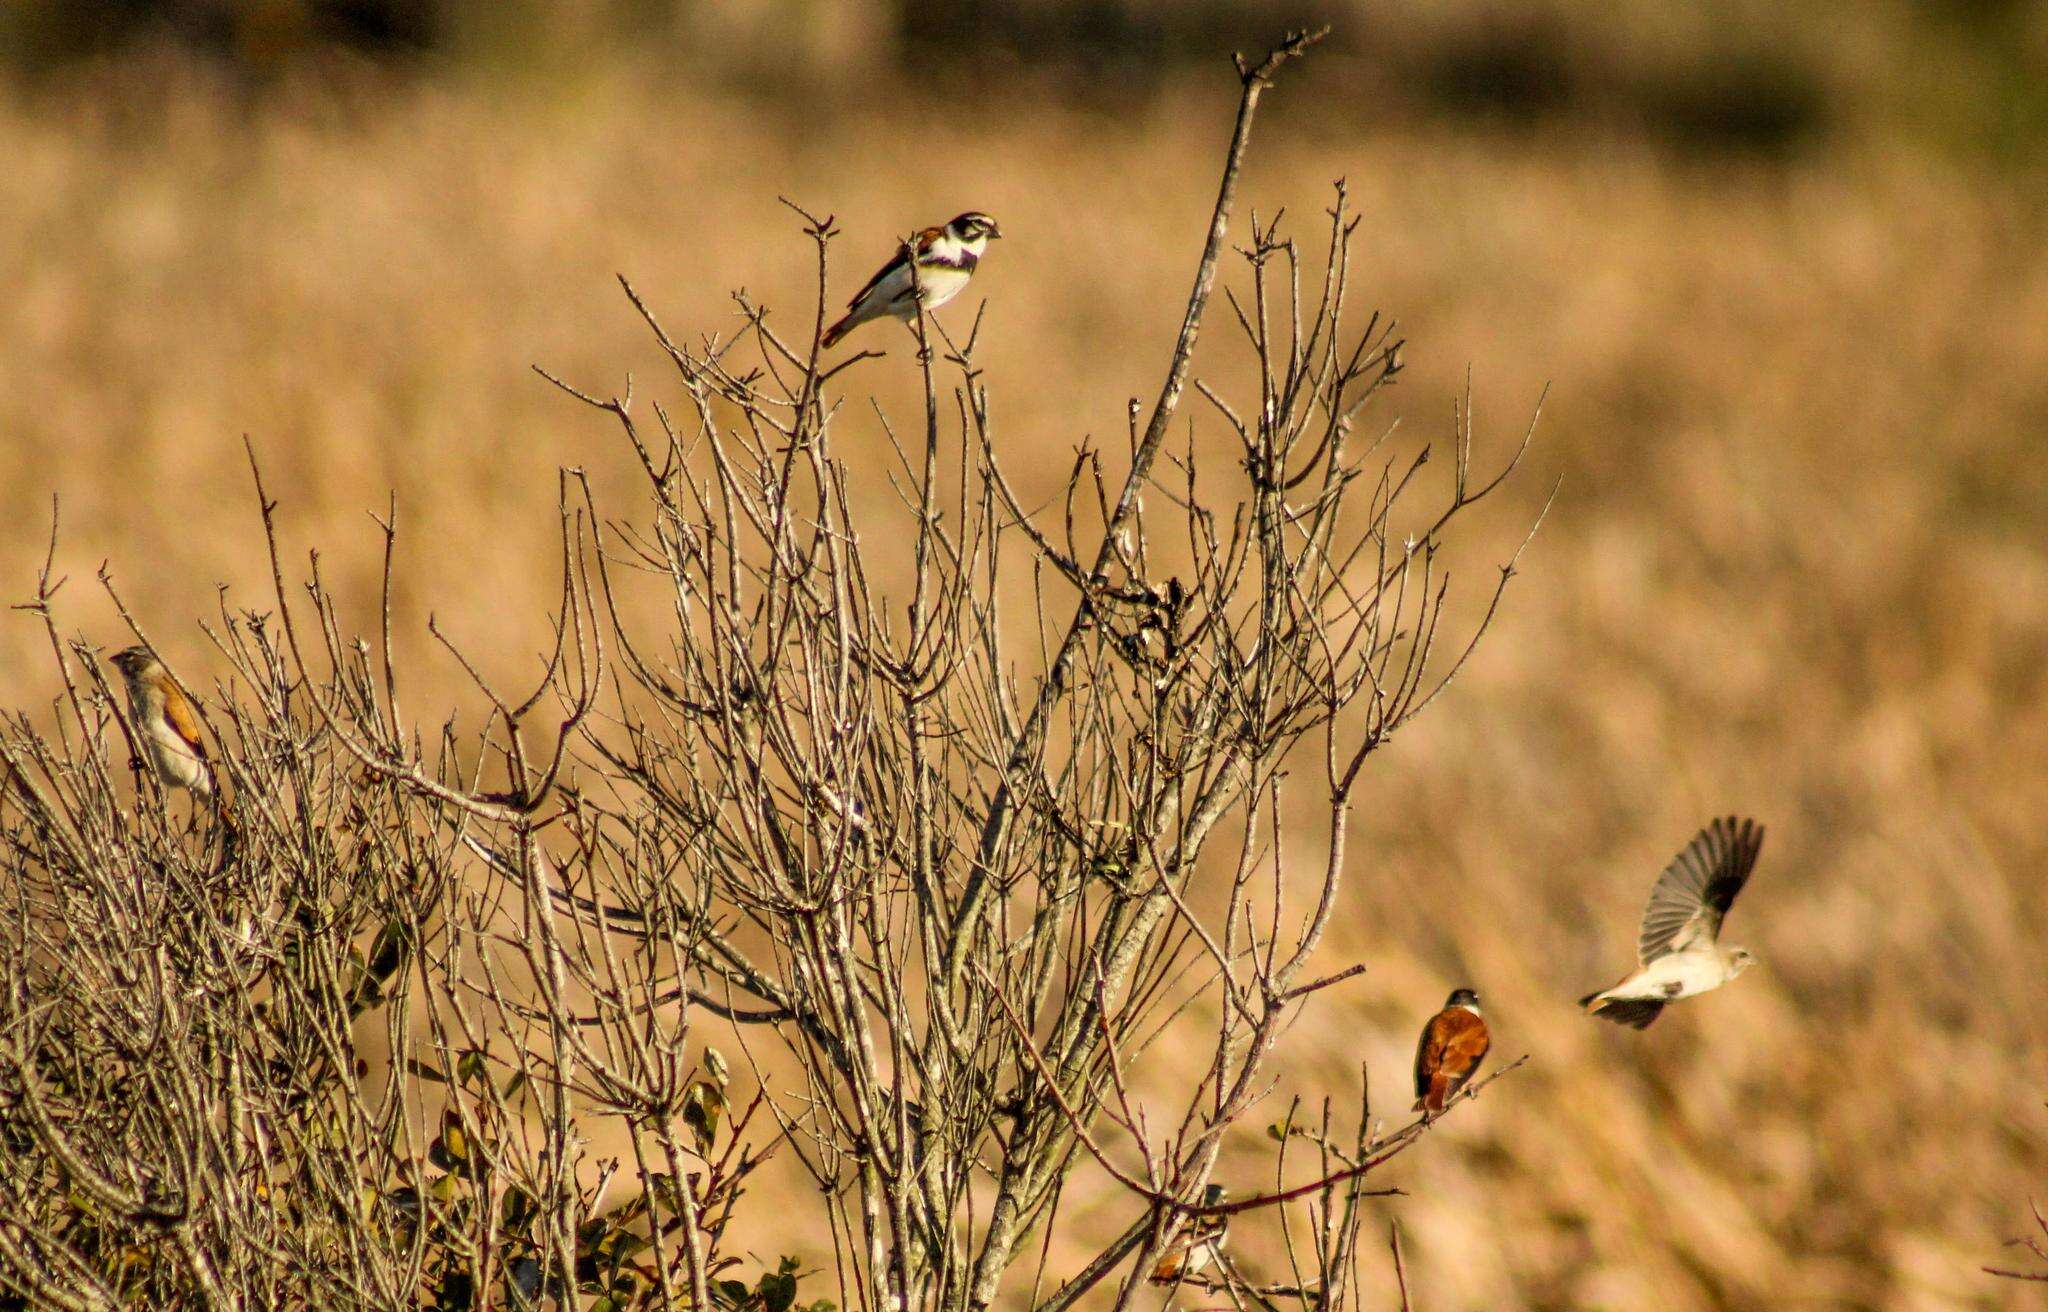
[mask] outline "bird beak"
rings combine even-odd
[[[994,240],[1001,239],[1002,234],[999,228],[991,224],[988,234],[989,239]]]

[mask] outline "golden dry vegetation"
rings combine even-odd
[[[2039,176],[1917,140],[1849,133],[1784,156],[1684,155],[1592,123],[1535,129],[1345,109],[1336,59],[1282,86],[1255,142],[1245,201],[1313,219],[1341,174],[1365,217],[1360,286],[1404,325],[1410,366],[1381,416],[1441,441],[1470,367],[1484,453],[1505,454],[1549,382],[1537,448],[1467,577],[1510,550],[1556,478],[1562,486],[1488,643],[1444,701],[1380,757],[1357,816],[1350,901],[1327,959],[1371,964],[1288,1036],[1283,1091],[1345,1093],[1364,1059],[1391,1109],[1421,1021],[1454,983],[1481,989],[1502,1055],[1534,1058],[1393,1169],[1418,1305],[1434,1309],[1982,1308],[2021,1292],[1979,1274],[2048,1183],[2048,990],[2043,987],[2048,746],[2048,235]],[[937,113],[910,93],[809,114],[691,88],[642,67],[540,85],[518,75],[305,77],[254,95],[180,58],[161,56],[13,90],[0,103],[0,578],[26,599],[58,493],[66,624],[111,647],[125,639],[91,576],[101,561],[157,641],[196,674],[219,581],[233,606],[262,606],[268,582],[241,439],[260,450],[295,548],[319,544],[328,578],[370,623],[379,563],[371,511],[395,488],[402,520],[399,609],[414,707],[476,705],[423,630],[429,611],[497,677],[535,672],[556,585],[555,466],[581,464],[623,497],[631,459],[608,430],[526,371],[532,361],[591,386],[660,386],[660,361],[612,280],[626,272],[674,330],[724,331],[741,285],[802,334],[811,316],[810,254],[778,192],[841,216],[831,292],[849,294],[899,230],[972,206],[999,215],[1007,235],[949,322],[988,300],[983,357],[1011,464],[1051,486],[1085,433],[1118,443],[1126,398],[1155,391],[1206,216],[1232,88],[1226,75],[1176,85],[1131,108],[1073,108],[1027,81],[987,94],[980,113]],[[1729,925],[1765,965],[1638,1036],[1583,1020],[1570,1000],[1622,969],[1649,880],[1701,820],[1733,810],[1771,825],[1760,873]],[[35,710],[55,691],[33,623],[0,628],[0,702]],[[915,406],[906,341],[888,325],[863,331],[891,355],[854,378],[902,415]],[[1247,1226],[1237,1244],[1251,1272],[1281,1275],[1273,1234]],[[1129,1208],[1105,1186],[1075,1220],[1121,1227]],[[848,404],[840,442],[881,441],[863,404]],[[1219,317],[1197,373],[1230,368]],[[807,1244],[754,1218],[762,1251]]]

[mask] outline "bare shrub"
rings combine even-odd
[[[1400,370],[1400,342],[1377,316],[1350,327],[1352,215],[1338,186],[1318,262],[1254,219],[1232,312],[1252,363],[1245,392],[1194,383],[1242,450],[1235,468],[1201,468],[1170,441],[1220,259],[1258,98],[1310,34],[1238,68],[1243,92],[1211,226],[1165,383],[1147,415],[1134,403],[1124,472],[1091,449],[1065,473],[1056,514],[1021,501],[968,336],[916,321],[923,416],[908,435],[883,418],[896,502],[858,512],[836,386],[870,351],[829,366],[742,297],[743,332],[686,346],[627,288],[674,370],[674,406],[563,388],[606,416],[645,473],[640,518],[607,522],[581,470],[561,474],[562,589],[543,677],[518,697],[495,689],[450,645],[492,709],[480,733],[427,729],[403,713],[387,600],[377,642],[349,638],[313,555],[300,595],[288,581],[274,511],[251,457],[275,578],[275,608],[207,626],[228,672],[203,702],[224,799],[219,814],[167,795],[133,758],[131,725],[85,643],[60,638],[52,565],[34,597],[64,689],[46,726],[17,715],[1,735],[0,857],[9,928],[0,958],[0,1285],[33,1307],[794,1307],[986,1309],[1001,1299],[1056,1312],[1111,1279],[1120,1310],[1180,1237],[1244,1212],[1276,1218],[1290,1278],[1255,1287],[1229,1259],[1183,1279],[1245,1303],[1352,1306],[1371,1172],[1426,1133],[1316,1101],[1274,1123],[1273,1186],[1212,1195],[1227,1136],[1274,1088],[1268,1058],[1290,1018],[1363,965],[1317,966],[1347,869],[1346,821],[1366,760],[1448,686],[1487,629],[1513,562],[1451,634],[1444,543],[1521,459],[1480,475],[1462,413],[1441,500],[1417,450],[1359,432],[1366,408]],[[752,1172],[775,1150],[794,1154],[817,1188],[804,1233],[829,1236],[830,1274],[739,1257],[725,1239]],[[1063,1191],[1085,1176],[1126,1192],[1131,1222],[1116,1236],[1062,1235],[1093,1260],[1048,1271]],[[1147,1084],[1163,1052],[1207,1054],[1169,1098]],[[803,216],[819,262],[821,328],[830,219]]]
[[[2009,1241],[2007,1246],[2021,1248],[2043,1263],[2048,1263],[2048,1216],[2044,1214],[2038,1203],[2031,1203],[2030,1207],[2032,1219],[2039,1234],[2038,1238],[2031,1235],[2023,1236]],[[2034,1283],[2048,1283],[2048,1269],[2025,1270],[1986,1266],[1985,1272],[2001,1279]]]

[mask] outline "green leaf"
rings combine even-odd
[[[542,1268],[537,1256],[527,1255],[514,1258],[508,1266],[506,1276],[508,1287],[513,1296],[515,1308],[531,1308],[538,1304],[543,1281]]]
[[[757,1288],[757,1292],[765,1312],[788,1312],[794,1302],[797,1289],[797,1281],[795,1276],[786,1271],[762,1274]]]
[[[538,1211],[534,1200],[524,1189],[515,1184],[506,1189],[501,1202],[501,1226],[504,1230],[517,1233],[523,1232]]]
[[[649,1180],[650,1190],[662,1207],[672,1215],[680,1216],[683,1212],[681,1195],[675,1177],[668,1173],[653,1173]]]
[[[652,1245],[649,1239],[627,1229],[613,1229],[598,1242],[594,1251],[615,1265]]]
[[[481,1051],[472,1049],[463,1054],[457,1063],[457,1076],[460,1081],[467,1083],[475,1082],[488,1089],[488,1071],[486,1055]]]
[[[383,1194],[382,1201],[405,1225],[417,1225],[421,1211],[421,1199],[417,1190],[411,1186],[399,1186]]]
[[[464,1312],[474,1305],[474,1281],[469,1273],[452,1268],[444,1275],[438,1295],[438,1303],[443,1312]]]
[[[395,919],[384,924],[374,938],[367,959],[358,958],[362,963],[361,984],[374,990],[380,981],[389,978],[402,962],[404,949],[409,936],[406,927]]]
[[[700,1153],[708,1153],[714,1141],[726,1104],[723,1093],[709,1081],[699,1080],[691,1086],[685,1095],[682,1110],[682,1120],[691,1131]]]
[[[471,1150],[459,1116],[452,1108],[444,1110],[442,1133],[430,1144],[429,1161],[441,1169],[453,1172],[462,1170],[470,1166]]]

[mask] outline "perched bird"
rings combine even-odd
[[[928,312],[944,305],[967,286],[989,241],[1002,237],[994,219],[980,212],[967,212],[943,226],[920,231],[850,300],[848,312],[824,332],[821,346],[830,348],[855,327],[885,315],[908,321],[914,316],[919,299]]]
[[[212,773],[194,709],[155,654],[140,645],[115,653],[110,659],[124,677],[130,713],[145,756],[158,779],[167,786],[184,787],[200,798],[211,798],[214,791]]]
[[[1490,1048],[1490,1037],[1475,990],[1460,988],[1450,994],[1443,1009],[1426,1024],[1420,1037],[1415,1064],[1416,1102],[1413,1109],[1431,1117],[1441,1113],[1454,1095],[1474,1076]]]
[[[1154,1265],[1149,1279],[1155,1284],[1168,1285],[1197,1274],[1219,1259],[1228,1229],[1228,1215],[1199,1215],[1191,1219],[1188,1226]],[[1223,1186],[1212,1184],[1205,1187],[1201,1206],[1214,1208],[1224,1201],[1226,1192]]]
[[[1745,970],[1755,959],[1745,948],[1720,946],[1718,940],[1725,915],[1751,875],[1766,831],[1750,819],[1716,818],[1667,867],[1654,886],[1639,932],[1639,968],[1612,988],[1583,997],[1579,1003],[1593,1015],[1642,1030],[1652,1023],[1668,1002],[1717,988]]]

